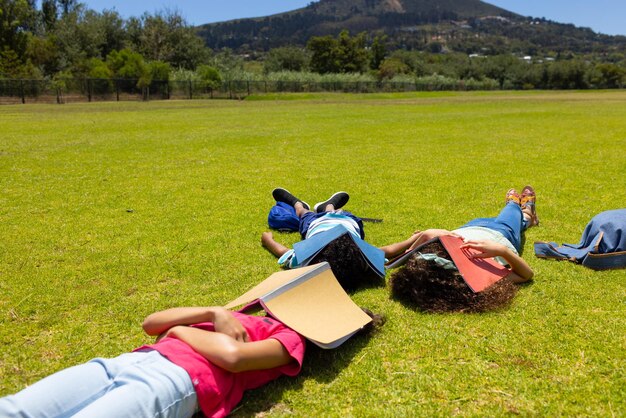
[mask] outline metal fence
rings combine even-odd
[[[322,82],[278,81],[229,81],[222,83],[219,88],[212,88],[206,83],[191,81],[152,81],[149,85],[140,87],[137,80],[115,79],[67,79],[54,81],[44,80],[0,79],[0,104],[21,103],[60,103],[110,101],[162,100],[177,99],[240,99],[253,94],[292,92],[337,92],[360,93],[447,90],[464,90],[468,88],[461,82],[445,86],[422,83],[374,82]]]

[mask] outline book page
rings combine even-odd
[[[244,294],[224,306],[227,310],[253,301],[283,286],[293,280],[319,267],[319,264],[305,267],[277,272],[273,274]]]
[[[351,335],[370,322],[371,318],[366,314],[355,304],[341,287],[329,268],[294,287],[282,292],[277,292],[261,299],[263,303],[271,314],[290,328],[324,348],[332,348],[344,341]]]

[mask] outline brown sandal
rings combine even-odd
[[[528,185],[523,188],[522,192],[520,204],[523,212],[530,216],[530,221],[529,226],[534,226],[539,225],[539,219],[536,213],[536,194],[533,187]]]
[[[519,206],[521,204],[521,200],[520,196],[517,191],[513,188],[509,189],[506,195],[505,202],[505,204],[507,204],[511,201],[515,203]]]

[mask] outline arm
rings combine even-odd
[[[487,258],[499,256],[504,258],[510,266],[513,273],[509,279],[516,283],[520,283],[528,281],[533,277],[534,273],[528,264],[518,255],[505,246],[491,241],[468,241],[461,245],[461,248],[471,248],[480,252],[471,256],[477,258]]]
[[[174,308],[154,313],[145,318],[143,325],[143,329],[148,335],[157,336],[167,331],[171,328],[180,325],[189,325],[204,322],[213,322],[216,333],[221,333],[231,337],[238,341],[244,342],[248,340],[248,336],[246,330],[237,319],[233,316],[231,312],[221,307],[182,307],[180,308]]]
[[[417,231],[411,236],[407,239],[403,241],[387,245],[379,248],[385,253],[385,257],[389,259],[394,257],[405,251],[415,243],[420,237],[421,232]]]
[[[274,240],[272,232],[263,232],[261,239],[262,246],[272,253],[275,257],[279,258],[289,250],[288,248]]]
[[[246,343],[235,340],[227,335],[185,326],[175,326],[168,331],[166,336],[179,339],[184,342],[210,362],[230,372],[234,373],[252,370],[270,369],[288,364],[293,360],[289,353],[278,340],[271,338],[264,340]]]
[[[428,229],[424,231],[416,231],[413,236],[406,241],[412,241],[409,245],[408,250],[412,250],[417,247],[426,242],[434,238],[445,235],[458,236],[458,235],[450,231],[443,229]]]

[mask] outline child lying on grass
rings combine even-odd
[[[412,255],[406,264],[390,276],[390,284],[393,297],[414,305],[423,310],[432,312],[461,311],[475,312],[492,309],[505,305],[514,297],[517,289],[516,283],[526,282],[532,278],[533,272],[530,267],[518,254],[521,250],[522,234],[527,228],[538,225],[539,221],[536,213],[536,197],[534,189],[527,185],[520,196],[514,188],[507,192],[505,206],[496,218],[478,218],[453,231],[441,229],[430,229],[419,233],[410,250],[443,235],[455,235],[463,238],[464,244],[460,247],[479,251],[472,257],[479,258],[493,258],[510,268],[511,272],[506,278],[497,282],[483,291],[475,293],[468,286],[450,260],[450,256],[438,240],[427,244]]]
[[[0,399],[0,416],[42,418],[74,416],[87,418],[108,417],[192,417],[199,409],[206,417],[222,417],[228,415],[241,399],[245,390],[259,387],[283,375],[295,376],[300,372],[305,352],[305,338],[273,318],[247,315],[217,307],[188,307],[170,309],[151,314],[144,320],[143,327],[147,335],[158,336],[156,342],[112,359],[97,358],[81,365],[62,370],[30,386],[18,393]],[[365,310],[374,320],[366,330],[382,324],[382,318]]]
[[[281,265],[288,268],[302,267],[304,263],[311,264],[327,261],[337,279],[345,290],[351,291],[361,286],[384,284],[384,258],[390,258],[403,252],[412,245],[419,236],[415,234],[404,241],[378,248],[384,255],[380,257],[382,264],[379,269],[371,269],[367,262],[376,263],[372,260],[367,260],[359,245],[364,248],[375,248],[364,242],[365,233],[362,220],[349,212],[340,209],[349,201],[349,195],[344,192],[338,192],[334,194],[327,200],[317,203],[312,212],[309,205],[282,188],[275,188],[272,193],[275,200],[293,206],[300,220],[299,231],[304,241],[315,237],[315,242],[320,251],[312,260],[298,260],[297,253],[276,241],[271,232],[263,232],[261,239],[262,245],[278,258]],[[336,238],[337,227],[348,233]]]

